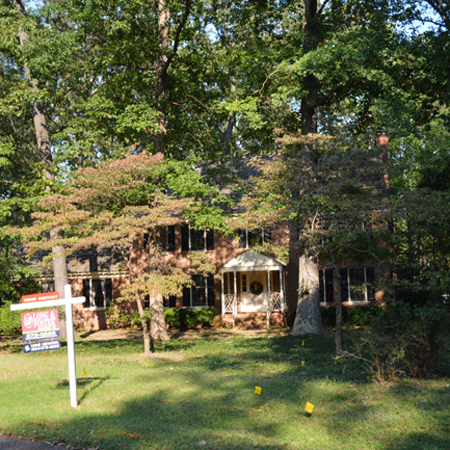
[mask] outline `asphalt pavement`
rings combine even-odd
[[[22,440],[14,438],[7,438],[0,436],[0,450],[58,450],[67,449],[66,445],[61,446],[52,444],[41,443],[32,441]]]

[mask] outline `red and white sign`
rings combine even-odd
[[[44,293],[27,295],[22,296],[22,303],[27,303],[41,301],[57,300],[61,297],[59,297],[59,292],[46,292],[48,293]]]
[[[59,329],[59,323],[58,310],[55,309],[51,310],[21,313],[22,325],[22,334],[29,333],[47,331]]]

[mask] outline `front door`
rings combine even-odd
[[[267,274],[264,272],[244,272],[240,274],[241,278],[240,280],[241,294],[241,312],[266,312],[267,306],[266,307],[267,293]]]

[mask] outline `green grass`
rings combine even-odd
[[[450,390],[445,379],[426,381],[408,381],[383,385],[375,384],[368,380],[364,366],[354,361],[333,359],[333,341],[306,337],[304,347],[301,339],[280,335],[254,338],[237,337],[192,339],[176,339],[157,347],[158,352],[166,352],[172,359],[145,358],[141,356],[142,342],[138,340],[85,341],[76,343],[79,411],[70,407],[66,350],[36,354],[0,354],[0,433],[55,442],[63,442],[78,447],[119,450],[125,449],[183,450],[199,448],[222,450],[265,449],[269,450],[326,449],[384,449],[450,449]],[[314,413],[308,418],[303,411],[307,401],[315,405]],[[255,386],[263,387],[261,396],[254,394]],[[86,375],[81,377],[84,367]]]

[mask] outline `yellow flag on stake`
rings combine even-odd
[[[312,414],[314,407],[314,405],[308,402],[307,402],[305,407],[305,411],[310,414]]]
[[[82,376],[85,376],[86,374],[85,368],[83,368]]]
[[[255,386],[255,391],[254,393],[258,395],[261,395],[262,389],[261,387]]]

